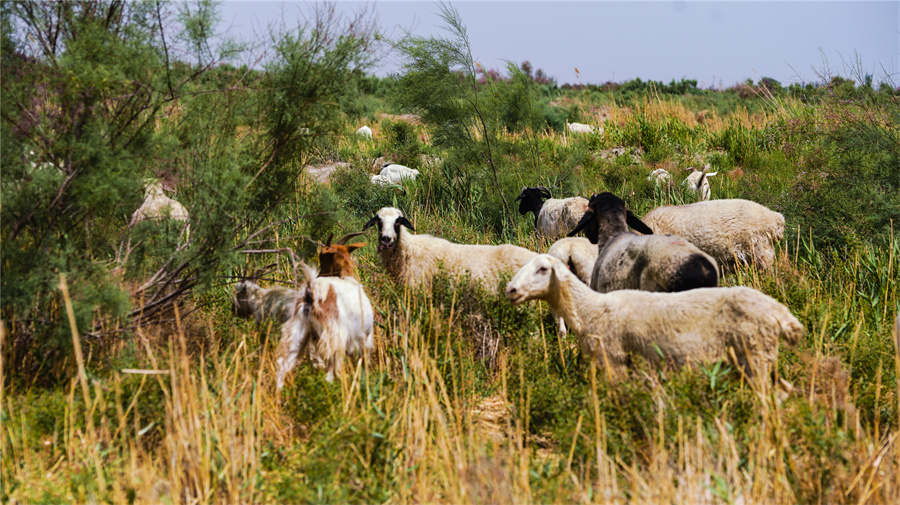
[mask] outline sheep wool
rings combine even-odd
[[[523,267],[507,285],[506,296],[514,305],[533,299],[545,300],[553,313],[563,317],[568,328],[576,334],[583,353],[614,374],[620,374],[631,362],[631,356],[639,356],[657,366],[669,363],[679,367],[689,362],[707,364],[719,361],[732,361],[751,377],[766,378],[777,360],[779,340],[794,346],[804,334],[804,328],[783,304],[760,292],[749,287],[703,288],[676,293],[654,293],[632,290],[623,290],[604,294],[593,291],[578,280],[559,260],[548,255],[539,255]]]

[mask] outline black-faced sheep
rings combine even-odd
[[[545,187],[539,186],[537,187],[523,187],[515,201],[519,201],[519,211],[522,216],[531,211],[535,217],[535,225],[538,235],[552,239],[564,236],[570,230],[577,225],[587,209],[588,199],[579,196],[563,199],[552,199],[550,191]]]
[[[631,290],[616,291],[604,294],[595,292],[582,283],[559,260],[548,255],[539,255],[523,267],[507,285],[506,296],[514,305],[533,299],[545,300],[553,313],[563,317],[569,329],[577,335],[582,352],[599,365],[617,374],[632,363],[632,356],[639,356],[653,364],[670,363],[680,367],[689,362],[707,364],[720,361],[734,361],[748,376],[767,377],[777,360],[780,339],[794,346],[803,334],[803,327],[784,305],[759,291],[747,287],[705,288],[676,293],[653,293]]]
[[[574,235],[583,230],[589,240],[600,247],[599,255],[593,269],[590,285],[595,291],[606,292],[622,289],[639,289],[647,291],[681,291],[702,287],[715,287],[718,283],[718,269],[715,259],[681,237],[653,235],[653,231],[626,209],[625,202],[611,193],[607,192],[591,196],[589,208],[579,224],[569,235]],[[628,225],[646,235],[642,236],[627,230]]]
[[[458,244],[429,235],[415,235],[406,230],[414,230],[413,225],[400,210],[392,207],[386,207],[379,210],[372,219],[365,224],[363,231],[375,225],[378,231],[378,250],[387,273],[397,282],[411,286],[423,285],[430,286],[433,277],[441,266],[453,275],[466,275],[485,282],[490,286],[497,281],[499,273],[506,271],[515,271],[537,254],[524,248],[508,244],[496,245],[480,245]]]

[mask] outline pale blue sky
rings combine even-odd
[[[558,84],[621,82],[638,77],[647,80],[697,79],[701,87],[727,87],[744,80],[771,77],[784,83],[817,81],[819,72],[854,77],[859,60],[863,73],[873,74],[877,84],[888,74],[896,87],[900,84],[900,1],[701,2],[697,1],[652,2],[590,1],[549,2],[545,1],[452,2],[467,28],[475,59],[487,68],[505,69],[505,59],[519,63],[525,59],[557,79]],[[340,1],[337,8],[350,12],[366,6],[375,10],[381,30],[392,38],[401,37],[405,29],[422,36],[442,34],[438,6],[432,2],[360,2]],[[310,10],[310,2],[226,1],[221,6],[221,29],[236,35],[251,37],[273,22],[283,22],[295,27],[302,12]],[[397,58],[387,57],[375,71],[378,76],[397,71]]]

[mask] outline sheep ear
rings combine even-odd
[[[363,230],[364,231],[375,224],[378,220],[379,219],[377,215],[376,215],[372,218],[364,225]]]
[[[652,229],[635,216],[629,209],[626,213],[626,223],[633,229],[643,234],[648,235],[654,234],[653,233]]]
[[[412,231],[416,231],[415,230],[411,222],[404,216],[400,216],[397,220],[396,222],[408,228]]]
[[[587,211],[583,216],[579,222],[574,230],[570,231],[567,235],[569,237],[573,237],[584,229],[595,217],[593,212]]]

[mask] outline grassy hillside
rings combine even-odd
[[[163,103],[148,130],[139,129],[126,149],[105,134],[79,140],[26,129],[12,112],[4,121],[4,291],[0,375],[0,498],[9,503],[625,503],[897,503],[900,499],[900,336],[894,334],[900,282],[900,105],[896,91],[836,78],[819,87],[780,88],[768,80],[719,91],[696,89],[696,84],[635,82],[565,89],[522,72],[504,77],[484,71],[469,90],[480,98],[480,117],[470,123],[433,122],[427,111],[411,109],[408,81],[340,74],[351,91],[317,97],[319,108],[306,110],[295,102],[310,88],[287,79],[301,74],[287,67],[258,73],[222,65],[177,97],[148,96]],[[375,308],[376,353],[331,383],[306,361],[295,368],[281,392],[275,388],[278,329],[232,316],[232,284],[255,270],[262,286],[297,285],[296,261],[315,262],[315,240],[358,230],[381,206],[399,206],[419,231],[463,243],[511,243],[544,253],[551,243],[535,237],[533,217],[518,215],[512,203],[522,186],[548,186],[556,198],[613,191],[640,216],[659,205],[694,201],[680,184],[692,166],[719,172],[710,182],[713,199],[747,198],[784,214],[788,228],[771,273],[743,267],[721,279],[722,286],[751,286],[787,305],[807,331],[798,347],[781,346],[777,374],[795,386],[784,400],[756,392],[728,362],[677,369],[638,363],[618,381],[583,358],[573,335],[562,340],[544,302],[512,307],[502,294],[505,281],[491,287],[439,277],[431,291],[394,285],[381,266],[371,229],[356,257],[362,282]],[[41,153],[89,152],[93,163],[134,167],[123,180],[142,173],[172,182],[193,217],[190,244],[177,252],[180,228],[127,229],[129,215],[141,203],[136,180],[111,211],[73,214],[74,226],[46,234],[20,227],[20,206],[46,198],[47,189],[17,150],[42,137]],[[378,156],[421,170],[421,176],[400,186],[374,186],[369,179]],[[141,318],[156,294],[193,282],[158,318]],[[182,261],[193,267],[156,292],[145,288],[148,279]],[[39,253],[72,259],[83,227],[88,256],[33,267],[25,260]],[[646,177],[656,167],[672,172],[675,186],[657,189]],[[567,120],[602,126],[597,134],[567,134]],[[130,236],[133,255],[122,261],[117,252]],[[375,132],[370,141],[352,133],[364,123]],[[4,88],[5,101],[34,92]],[[125,293],[121,308],[111,309],[114,289]],[[282,85],[294,95],[265,95]],[[290,123],[317,113],[318,122]]]

